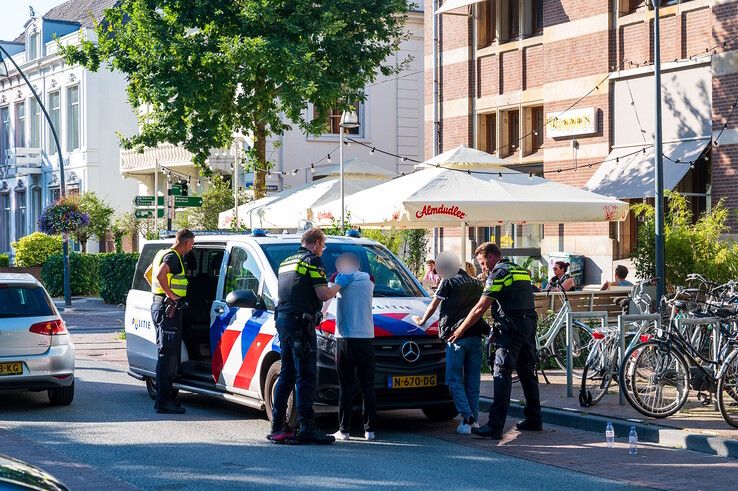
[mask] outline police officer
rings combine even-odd
[[[299,443],[330,444],[336,440],[332,435],[327,435],[315,426],[313,407],[317,368],[317,341],[315,328],[321,319],[322,303],[336,296],[342,286],[347,286],[351,280],[351,275],[337,274],[335,285],[329,286],[321,259],[326,243],[326,237],[320,229],[312,228],[303,233],[300,247],[297,252],[283,261],[279,267],[278,284],[279,303],[277,307],[276,325],[280,343],[281,357],[281,371],[275,390],[273,407],[272,430],[267,439],[275,443],[284,443],[295,440]],[[294,388],[300,430],[296,433],[285,424],[288,399]]]
[[[512,371],[516,370],[523,389],[526,405],[524,409],[525,419],[515,425],[521,431],[542,431],[542,423],[538,382],[535,374],[536,354],[536,332],[537,316],[535,311],[533,291],[529,272],[502,257],[501,249],[495,244],[488,242],[479,246],[475,252],[477,259],[490,273],[481,299],[448,341],[453,342],[481,318],[494,301],[499,305],[493,309],[496,330],[495,339],[497,346],[494,363],[494,396],[488,423],[480,428],[472,428],[472,434],[493,439],[501,440],[510,402],[512,379]]]
[[[191,251],[194,245],[194,233],[188,229],[181,229],[176,233],[174,245],[169,249],[163,249],[156,254],[152,264],[152,285],[153,300],[151,311],[157,335],[158,358],[156,368],[157,393],[155,407],[158,413],[183,414],[186,410],[172,399],[172,381],[178,367],[182,325],[181,303],[186,296],[188,281],[185,275],[183,257]]]

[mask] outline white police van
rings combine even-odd
[[[291,234],[266,234],[261,230],[249,234],[227,235],[197,235],[193,252],[184,259],[189,283],[187,297],[189,308],[184,311],[180,368],[173,388],[236,402],[266,412],[270,419],[273,392],[280,370],[280,346],[273,318],[277,290],[277,273],[280,263],[300,247],[300,236]],[[371,273],[375,280],[373,315],[375,327],[376,373],[375,384],[378,409],[422,409],[429,418],[436,420],[450,419],[457,415],[445,382],[445,347],[438,337],[437,318],[421,328],[414,324],[411,316],[422,315],[431,299],[414,276],[388,249],[376,242],[356,237],[329,237],[322,259],[329,276],[335,271],[335,259],[344,252],[352,252],[360,258],[362,270]],[[158,251],[171,246],[172,239],[149,242],[143,246],[126,304],[125,325],[129,374],[145,382],[150,395],[155,397],[156,335],[150,312],[152,297],[145,273]],[[318,381],[316,393],[316,409],[335,407],[338,402],[338,381],[335,369],[335,302],[330,303],[318,331]],[[287,415],[293,422],[296,414],[291,406]]]

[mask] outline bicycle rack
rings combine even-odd
[[[717,360],[719,356],[719,350],[721,338],[721,331],[720,327],[721,319],[717,317],[698,317],[694,318],[677,318],[675,322],[678,331],[683,334],[682,326],[704,325],[709,326],[711,325],[715,327],[712,332],[711,356],[713,360]],[[717,403],[717,398],[713,396],[714,409],[719,410]]]
[[[661,314],[620,314],[618,317],[618,324],[620,351],[620,361],[619,368],[624,367],[625,359],[625,325],[632,322],[646,321],[655,323],[657,330],[661,328]],[[619,405],[624,406],[626,403],[624,386],[625,386],[624,380],[618,380],[619,394]]]
[[[572,345],[571,345],[573,334],[573,319],[600,319],[602,329],[606,327],[608,323],[608,311],[587,311],[585,312],[568,312],[566,319],[566,341],[567,345],[566,366],[567,388],[567,398],[574,398],[573,381],[573,368]]]

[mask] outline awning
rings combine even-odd
[[[622,147],[614,149],[607,157],[607,162],[602,163],[587,183],[584,188],[597,194],[625,199],[634,199],[655,196],[655,153],[653,147],[647,147],[645,153],[637,147]],[[673,190],[680,182],[690,169],[690,162],[700,158],[710,141],[702,140],[694,140],[663,144],[663,151],[664,189]],[[694,164],[700,165],[701,161]]]
[[[436,15],[441,14],[457,9],[479,3],[484,0],[446,0],[443,4],[435,13]]]

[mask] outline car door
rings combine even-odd
[[[260,259],[249,245],[240,243],[229,246],[222,270],[217,299],[213,304],[211,329],[212,371],[213,379],[221,388],[237,392],[254,390],[251,386],[261,355],[266,347],[271,343],[273,336],[262,332],[262,327],[273,315],[267,310],[259,310],[251,308],[228,307],[224,300],[230,292],[238,290],[251,290],[257,293],[261,292],[264,271]]]

